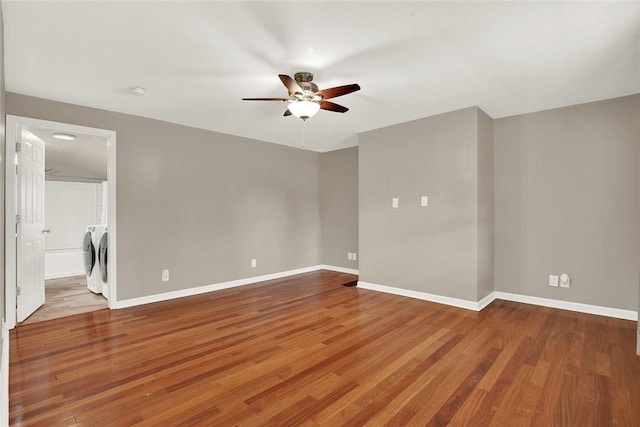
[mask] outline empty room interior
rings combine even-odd
[[[640,2],[448,2],[34,1],[0,0],[1,283],[0,425],[25,426],[640,426]]]

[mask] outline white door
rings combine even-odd
[[[43,304],[45,300],[44,277],[44,240],[47,232],[44,228],[44,173],[45,160],[44,143],[28,131],[21,129],[20,144],[20,150],[17,154],[18,160],[17,188],[19,221],[17,227],[17,321],[22,322]]]

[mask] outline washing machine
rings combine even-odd
[[[101,225],[92,225],[87,227],[87,232],[84,237],[83,245],[83,249],[85,264],[85,271],[87,275],[87,286],[90,291],[97,294],[101,294],[103,288],[99,262],[99,246],[102,236],[105,232],[107,226]]]

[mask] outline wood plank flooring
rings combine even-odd
[[[502,301],[496,301],[480,313],[347,286],[355,276],[334,272],[320,271],[213,293],[115,311],[104,310],[15,328],[10,334],[10,417],[12,425],[77,426],[365,426],[640,426],[640,357],[635,355],[635,322]]]
[[[45,303],[21,324],[29,324],[76,314],[99,310],[107,308],[107,300],[101,295],[97,295],[88,290],[86,276],[74,276],[62,278],[45,280]]]

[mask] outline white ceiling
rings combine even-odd
[[[76,139],[72,141],[60,140],[53,137],[55,131],[38,128],[28,128],[29,131],[45,143],[45,171],[47,180],[85,182],[100,182],[107,179],[107,142],[105,137],[75,133]]]
[[[53,1],[37,2],[4,0],[6,90],[13,92],[170,121],[181,124],[293,146],[301,146],[304,138],[308,149],[325,151],[357,144],[357,133],[474,105],[496,118],[640,92],[640,2],[279,2],[201,2]],[[345,114],[322,111],[305,123],[294,117],[281,117],[287,105],[279,102],[242,102],[242,97],[283,97],[287,93],[276,74],[292,75],[298,71],[312,71],[320,88],[359,82],[363,90],[332,100],[351,109]],[[131,95],[126,89],[136,84],[149,90],[145,97]]]

